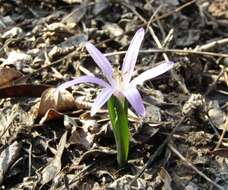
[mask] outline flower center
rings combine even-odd
[[[120,71],[118,68],[114,68],[113,76],[114,75],[113,77],[116,82],[116,89],[121,91],[122,90],[124,89],[123,79]]]

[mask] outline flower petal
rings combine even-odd
[[[109,87],[110,85],[103,80],[93,76],[91,76],[85,75],[87,76],[82,76],[66,82],[57,87],[57,91],[59,91],[67,88],[80,83],[92,83],[97,84],[103,87]]]
[[[107,101],[111,96],[113,94],[114,90],[113,88],[109,87],[102,89],[101,93],[98,95],[93,104],[91,110],[91,116],[95,115],[95,114]]]
[[[145,114],[145,109],[143,103],[143,101],[139,92],[136,88],[132,87],[129,88],[123,91],[122,92],[127,99],[138,115],[144,116]]]
[[[87,42],[85,46],[86,46],[86,48],[90,55],[102,71],[110,83],[112,84],[113,80],[112,76],[113,76],[112,66],[111,65],[109,61],[96,47],[92,44],[88,42]]]
[[[154,78],[166,72],[172,68],[173,68],[174,64],[173,62],[162,62],[161,64],[140,74],[140,75],[133,79],[130,84],[134,86],[138,85],[138,84],[142,85],[144,81]]]
[[[122,76],[125,83],[128,83],[130,80],[135,66],[138,54],[140,47],[141,44],[145,33],[143,28],[140,28],[136,33],[133,38],[128,49],[123,62],[122,69]]]

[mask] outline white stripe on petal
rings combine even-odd
[[[131,81],[130,84],[134,86],[139,85],[137,84],[142,85],[144,81],[154,78],[164,73],[173,68],[174,64],[173,62],[162,62],[161,64],[157,66],[142,73]]]
[[[90,55],[102,71],[110,83],[111,85],[113,81],[112,75],[113,76],[112,66],[111,65],[109,61],[96,47],[92,44],[88,42],[86,44],[86,48]]]
[[[70,87],[77,84],[84,83],[92,83],[97,84],[103,87],[109,87],[110,85],[106,82],[103,80],[93,76],[91,76],[85,75],[87,76],[82,76],[66,82],[57,87],[57,89],[55,90],[59,91]]]
[[[130,88],[129,88],[123,91],[122,92],[127,99],[138,115],[145,116],[145,109],[143,103],[143,101],[139,92],[136,88],[132,87]]]
[[[133,73],[133,72],[136,62],[140,47],[145,33],[143,28],[140,28],[135,34],[131,42],[124,59],[122,67],[122,76],[125,83],[128,83],[130,80]]]
[[[110,87],[109,87],[102,89],[101,93],[98,95],[93,104],[91,110],[91,116],[95,115],[96,112],[106,103],[113,93],[114,91],[114,89]]]

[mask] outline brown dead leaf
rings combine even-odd
[[[18,71],[14,70],[16,69],[10,68],[1,68],[0,71],[0,88],[4,87],[5,86],[9,86],[13,83],[11,82],[23,76],[23,74]]]
[[[166,169],[162,167],[159,172],[159,174],[161,178],[162,182],[163,180],[164,186],[163,188],[166,190],[172,190],[171,184],[172,180],[171,176],[170,175]]]
[[[44,90],[46,90],[46,89],[51,87],[47,85],[35,85],[27,84],[23,84],[21,85],[17,85],[11,86],[0,88],[0,98],[18,97],[40,97]]]
[[[53,119],[60,116],[62,114],[58,112],[63,112],[75,108],[76,106],[74,98],[71,93],[65,90],[60,92],[59,91],[58,95],[55,88],[49,88],[42,93],[38,111],[37,113],[38,117],[37,115],[38,118],[44,117],[40,120],[43,122],[48,120]]]
[[[39,123],[40,124],[42,124],[53,119],[56,119],[61,117],[65,115],[64,114],[59,112],[54,109],[49,109],[41,119]]]
[[[228,148],[220,148],[215,150],[214,150],[210,152],[211,154],[223,157],[228,157]]]

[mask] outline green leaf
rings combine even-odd
[[[117,149],[117,160],[119,165],[122,166],[126,163],[128,157],[129,147],[129,138],[128,119],[128,115],[127,111],[128,109],[128,105],[125,99],[124,100],[120,100],[117,98],[113,96],[112,96],[108,102],[108,106],[109,114],[112,125],[114,135],[116,143]]]

